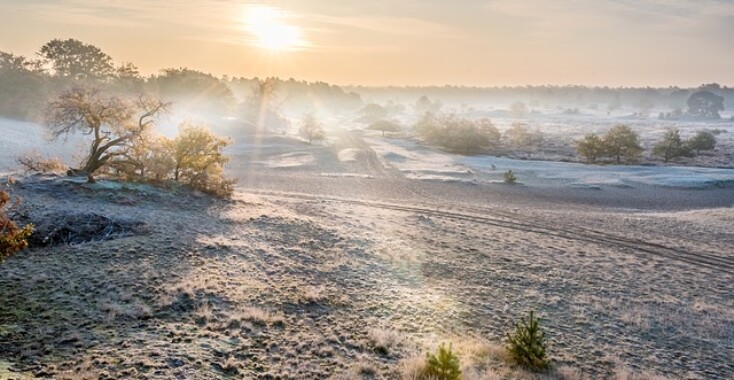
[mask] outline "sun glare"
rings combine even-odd
[[[248,31],[254,37],[256,46],[266,49],[276,51],[282,51],[293,50],[305,47],[307,44],[303,37],[300,29],[296,26],[289,24],[286,15],[281,11],[277,9],[268,7],[253,7],[248,10],[246,25]]]

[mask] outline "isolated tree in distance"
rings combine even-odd
[[[642,153],[643,149],[640,145],[638,134],[629,127],[625,125],[617,125],[607,132],[603,138],[603,142],[606,150],[609,155],[615,158],[616,162],[619,164],[623,158],[629,161],[634,159]]]
[[[0,190],[0,262],[12,255],[28,246],[27,239],[31,234],[33,230],[33,225],[29,224],[20,229],[7,215],[6,208],[11,199],[7,192]]]
[[[527,107],[524,102],[516,101],[518,102],[514,102],[510,107],[510,110],[513,116],[517,118],[522,118],[526,115],[527,111]]]
[[[653,147],[653,154],[662,157],[666,163],[675,158],[688,155],[689,151],[688,147],[683,143],[678,129],[671,129],[666,131],[662,140]]]
[[[325,133],[321,125],[317,119],[314,114],[310,113],[305,115],[302,121],[300,126],[299,131],[300,136],[307,140],[309,145],[316,140],[323,140],[325,137]]]
[[[111,57],[95,46],[87,44],[75,39],[67,39],[65,40],[55,39],[42,46],[38,55],[51,64],[54,72],[56,76],[77,80],[86,79],[106,79],[110,77],[114,74],[115,70]]]
[[[688,114],[696,117],[708,119],[720,119],[719,111],[724,111],[724,98],[709,91],[700,91],[691,95],[687,100],[688,110]]]
[[[401,129],[400,125],[395,122],[391,120],[382,119],[375,122],[370,125],[367,129],[381,131],[383,136],[385,136],[386,132],[397,132]]]
[[[84,161],[81,170],[87,174],[90,182],[94,182],[93,175],[112,159],[122,154],[121,148],[153,126],[156,120],[167,108],[167,104],[152,98],[141,96],[133,102],[128,102],[113,96],[104,96],[99,89],[76,86],[64,92],[55,100],[51,102],[47,108],[44,122],[54,139],[77,132],[92,136],[89,151]]]
[[[594,134],[587,134],[583,139],[577,142],[577,150],[579,154],[585,157],[589,163],[595,163],[600,157],[604,156],[606,150],[604,144],[602,140],[598,135]]]
[[[695,135],[686,142],[687,147],[693,151],[698,155],[702,151],[706,151],[715,149],[716,143],[716,138],[714,134],[708,131],[698,131]]]
[[[507,334],[507,350],[512,360],[519,365],[535,371],[547,370],[550,366],[550,361],[546,353],[545,335],[541,328],[539,319],[535,317],[534,312],[530,311],[528,319],[522,318],[520,322],[515,324],[515,331],[513,335]]]

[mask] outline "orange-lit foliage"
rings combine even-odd
[[[29,224],[23,228],[19,228],[7,215],[5,211],[5,207],[10,201],[10,196],[4,191],[0,191],[0,261],[9,256],[21,250],[26,248],[28,244],[26,239],[31,235],[33,226]]]

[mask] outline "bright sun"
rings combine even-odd
[[[277,51],[293,50],[305,47],[307,44],[302,37],[301,31],[298,27],[288,24],[285,15],[280,11],[276,9],[267,7],[253,7],[248,10],[247,21],[247,30],[255,37],[257,46],[267,49]]]

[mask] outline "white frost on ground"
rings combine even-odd
[[[344,149],[338,152],[338,158],[340,162],[353,162],[357,161],[357,156],[360,151],[359,149],[349,148],[348,149]]]
[[[375,177],[370,175],[365,174],[353,173],[332,173],[323,172],[318,174],[323,177],[338,178],[355,178],[368,179],[372,179]]]
[[[387,166],[391,166],[403,172],[407,178],[423,180],[454,181],[474,181],[473,171],[467,166],[456,161],[455,157],[441,152],[423,148],[416,145],[413,141],[400,139],[369,138],[365,139]]]
[[[294,168],[307,166],[315,164],[315,157],[313,154],[300,152],[293,153],[289,153],[276,156],[269,159],[262,163],[268,167],[276,169],[283,168]]]
[[[520,182],[530,185],[542,185],[599,188],[606,186],[624,186],[647,185],[692,188],[707,187],[734,182],[734,170],[696,167],[624,165],[610,165],[606,166],[559,162],[524,160],[490,156],[463,156],[450,154],[417,145],[413,140],[370,139],[369,143],[386,163],[408,174],[410,178],[445,181],[449,178],[456,181],[464,181],[471,180],[475,173],[487,176],[487,182],[495,182],[502,179],[503,172],[512,169]]]
[[[76,152],[81,152],[83,148],[78,136],[71,136],[65,141],[62,139],[55,141],[50,141],[48,136],[43,126],[35,123],[0,118],[0,171],[12,171],[17,169],[16,159],[23,154],[34,152],[49,157],[57,157],[68,164],[78,162],[78,157],[75,157]]]

